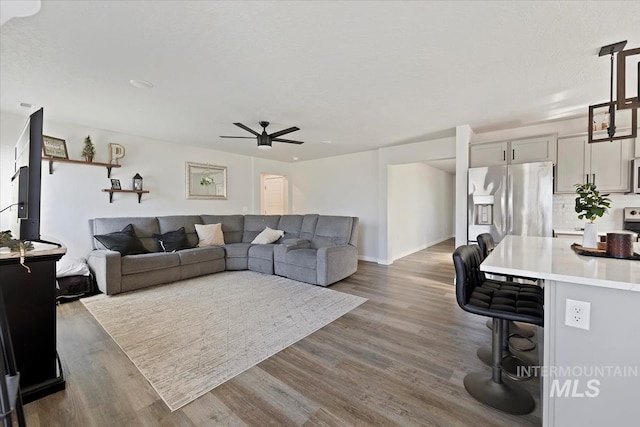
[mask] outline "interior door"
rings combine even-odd
[[[282,176],[268,176],[264,178],[263,199],[263,214],[268,215],[281,215],[286,213],[285,202],[285,178]]]

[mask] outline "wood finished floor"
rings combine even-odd
[[[484,406],[469,396],[462,385],[464,374],[475,371],[490,372],[475,356],[477,347],[490,342],[490,332],[485,325],[486,319],[462,311],[455,302],[452,261],[453,239],[398,260],[390,267],[362,261],[356,274],[334,285],[332,289],[365,297],[367,302],[313,334],[264,361],[173,413],[166,406],[145,379],[79,301],[58,306],[58,350],[65,365],[67,389],[25,406],[28,426],[269,426],[343,426],[348,425],[451,426],[540,426],[539,404],[533,414],[515,417]],[[531,393],[537,393],[539,382],[525,383]]]

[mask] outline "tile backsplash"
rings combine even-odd
[[[603,217],[596,220],[599,232],[615,230],[621,230],[623,226],[623,209],[626,207],[640,207],[640,194],[611,194],[609,197],[612,202],[608,212]],[[553,228],[556,230],[571,230],[577,227],[582,228],[586,220],[578,220],[575,209],[575,194],[558,194],[553,196]]]

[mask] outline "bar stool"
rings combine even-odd
[[[511,414],[520,415],[529,413],[536,407],[533,398],[521,385],[502,378],[503,339],[507,331],[507,321],[512,320],[542,326],[544,317],[543,304],[543,290],[536,286],[510,282],[493,282],[500,285],[498,288],[483,286],[487,278],[479,268],[483,257],[477,245],[465,245],[457,248],[453,254],[456,277],[456,298],[460,307],[468,312],[493,318],[492,339],[492,373],[490,377],[483,372],[467,374],[464,379],[465,389],[477,400],[487,405]]]
[[[13,347],[11,340],[4,301],[1,286],[0,289],[0,356],[2,356],[0,363],[0,417],[5,427],[12,427],[12,412],[16,412],[19,427],[26,426],[19,383],[20,376],[17,370]]]
[[[483,233],[477,236],[477,241],[484,259],[495,249],[495,242],[491,234],[487,233]],[[509,322],[509,336],[514,336],[525,338],[532,338],[534,335],[533,329],[523,328],[513,322]],[[513,346],[518,350],[525,351],[529,351],[535,349],[535,345],[530,339],[527,343]],[[486,324],[489,329],[492,329],[492,322],[490,318]],[[507,276],[505,280],[513,281],[513,276]]]

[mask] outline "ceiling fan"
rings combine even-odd
[[[301,129],[295,126],[267,135],[266,128],[270,123],[266,121],[260,121],[259,124],[263,129],[261,134],[241,123],[235,123],[233,124],[251,133],[256,137],[259,149],[272,149],[272,141],[296,144],[302,144],[305,142],[279,138],[281,136]],[[224,138],[254,139],[254,137],[226,136],[221,136],[219,137]]]

